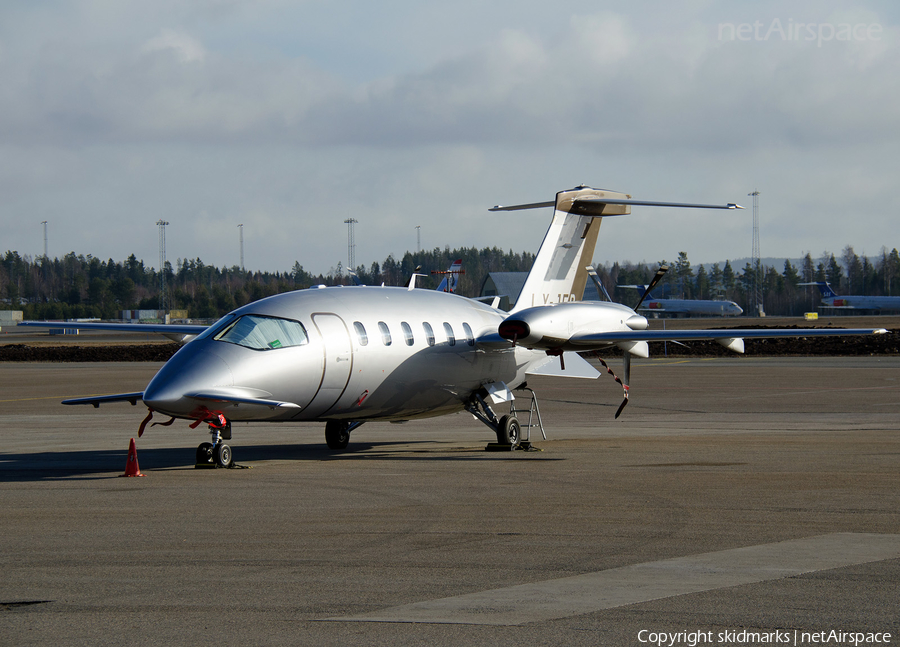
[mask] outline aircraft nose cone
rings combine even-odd
[[[162,367],[144,391],[143,402],[156,411],[171,415],[187,415],[197,406],[196,401],[184,396],[218,386],[234,386],[234,381],[232,371],[226,362],[219,356],[206,350],[191,348],[187,345]]]

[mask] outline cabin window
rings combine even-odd
[[[447,338],[449,346],[454,346],[456,342],[455,336],[451,324],[444,322],[443,325]]]
[[[469,324],[464,322],[462,325],[465,333],[466,341],[469,346],[475,346],[475,341],[472,329]]]
[[[367,332],[364,326],[360,321],[355,321],[353,325],[357,335],[359,344],[361,346],[366,346],[368,342]]]
[[[414,336],[412,330],[410,326],[407,322],[401,322],[401,327],[403,332],[406,345],[411,346],[414,344]]]
[[[425,332],[427,342],[429,346],[435,346],[435,338],[433,330],[431,325],[427,322],[423,322],[423,328]]]
[[[213,338],[216,340],[234,344],[257,350],[271,350],[286,347],[304,345],[308,343],[308,338],[304,327],[297,321],[257,315],[246,315],[239,318]]]
[[[392,342],[391,334],[389,328],[385,322],[378,322],[378,327],[382,337],[383,344],[386,346],[390,346]]]

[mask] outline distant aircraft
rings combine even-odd
[[[900,296],[868,296],[858,295],[840,296],[835,293],[828,282],[813,282],[798,284],[803,286],[814,285],[818,287],[822,296],[822,305],[830,308],[856,310],[889,311],[900,311]]]
[[[655,314],[676,315],[723,316],[738,316],[744,312],[734,301],[713,300],[658,298],[649,293],[649,298],[638,310],[646,310]],[[647,291],[648,285],[620,285],[617,287],[637,289]]]
[[[446,271],[433,271],[430,273],[445,275],[443,279],[436,290],[444,292],[455,292],[458,281],[458,275],[466,272],[460,268],[462,263],[461,259],[456,259]],[[415,287],[415,279],[420,276],[426,276],[419,273],[422,267],[416,267],[407,286],[411,289]],[[348,274],[351,278],[355,286],[362,286],[363,284],[358,275],[354,270],[348,270]]]
[[[441,274],[445,275],[438,287],[437,290],[443,292],[455,293],[458,282],[458,276],[463,273],[465,273],[465,271],[461,269],[462,260],[457,258],[445,272],[432,271],[433,274]]]
[[[596,378],[601,374],[576,352],[616,347],[626,350],[622,378],[606,368],[624,388],[616,418],[628,402],[631,356],[648,357],[648,341],[711,339],[736,352],[743,352],[743,338],[792,337],[875,334],[887,331],[875,329],[648,330],[649,320],[626,306],[614,303],[581,301],[587,278],[586,264],[593,256],[602,218],[629,214],[633,206],[735,209],[739,206],[637,201],[625,194],[581,186],[557,194],[554,201],[490,209],[495,212],[553,206],[552,221],[514,309],[509,314],[483,303],[447,292],[398,287],[322,287],[279,294],[240,307],[199,333],[197,327],[147,324],[85,324],[33,322],[29,325],[160,332],[195,336],[160,369],[143,391],[63,400],[64,404],[144,403],[150,409],[139,430],[139,435],[155,413],[190,422],[191,429],[206,423],[212,439],[196,448],[197,463],[231,466],[232,421],[324,422],[326,443],[332,449],[346,448],[351,432],[367,422],[431,418],[464,410],[471,413],[495,433],[498,444],[512,447],[523,440],[512,391],[524,388],[529,374]],[[492,407],[509,403],[510,414],[496,413]]]

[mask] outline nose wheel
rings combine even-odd
[[[212,468],[219,467],[228,468],[233,466],[233,457],[231,447],[223,442],[231,439],[231,430],[230,421],[221,426],[209,424],[209,430],[213,441],[201,443],[196,450],[196,468]]]

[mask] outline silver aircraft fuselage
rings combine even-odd
[[[492,382],[502,382],[512,388],[522,385],[528,365],[547,354],[510,345],[484,348],[474,342],[480,334],[496,331],[505,314],[480,303],[449,293],[388,287],[331,287],[284,293],[246,305],[223,318],[177,352],[148,385],[142,399],[153,410],[170,416],[203,419],[219,412],[231,421],[400,420],[437,416],[464,409],[473,392]],[[265,406],[262,401],[280,402],[283,406]]]

